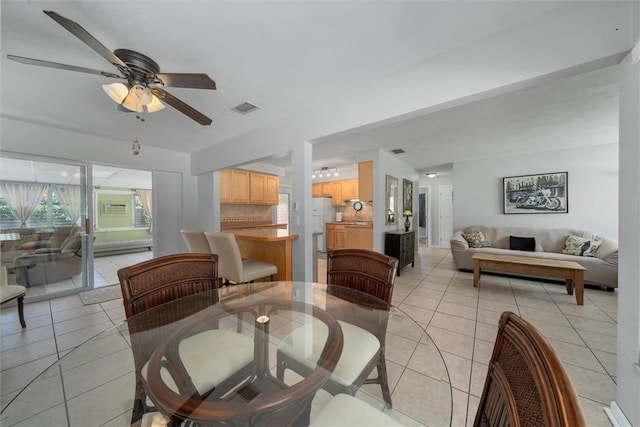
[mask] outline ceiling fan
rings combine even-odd
[[[166,91],[163,87],[172,87],[206,89],[216,89],[216,83],[205,73],[161,73],[158,64],[150,58],[138,52],[126,49],[116,49],[113,53],[77,23],[52,11],[42,11],[116,67],[120,74],[42,60],[7,54],[7,58],[21,63],[99,75],[106,77],[125,80],[127,84],[119,83],[103,85],[105,92],[126,111],[134,111],[138,113],[158,111],[164,107],[163,102],[169,105],[202,125],[210,125],[212,120],[203,114]]]

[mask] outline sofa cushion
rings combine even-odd
[[[536,251],[536,242],[535,238],[531,237],[526,237],[510,236],[510,250],[527,251]]]
[[[483,244],[486,240],[484,235],[482,231],[469,231],[471,232],[462,233],[462,235],[469,244],[470,247],[475,248],[483,247]]]
[[[565,242],[565,246],[562,253],[572,255],[593,257],[594,256],[602,241],[603,240],[595,238],[591,239],[585,238],[572,235],[569,235]]]

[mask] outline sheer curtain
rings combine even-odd
[[[57,185],[55,188],[56,194],[60,202],[61,206],[71,218],[74,225],[77,222],[81,215],[82,202],[81,197],[81,191],[80,186],[68,185]]]
[[[152,190],[147,190],[137,189],[136,192],[143,206],[144,211],[149,217],[149,231],[152,232],[153,230],[152,206]]]
[[[0,192],[14,213],[21,220],[21,227],[26,227],[26,222],[33,213],[39,204],[48,185],[32,183],[24,183],[0,182]]]

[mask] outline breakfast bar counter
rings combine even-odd
[[[263,229],[230,231],[234,233],[243,258],[254,259],[270,263],[277,266],[278,272],[273,280],[292,280],[292,241],[300,237],[296,234],[291,234],[289,230],[273,228],[269,229],[261,228]]]

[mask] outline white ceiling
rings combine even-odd
[[[509,64],[488,72],[478,69],[492,87],[501,88],[434,105],[411,103],[412,111],[397,117],[385,117],[360,128],[339,130],[331,135],[319,135],[314,148],[314,165],[337,165],[353,161],[353,152],[371,148],[405,149],[400,158],[418,170],[427,170],[457,159],[505,152],[504,135],[510,135],[507,150],[543,150],[563,147],[528,144],[528,137],[539,125],[575,123],[588,116],[588,122],[609,128],[617,119],[617,92],[615,69],[598,69],[613,62],[601,59],[628,50],[633,44],[631,2],[589,2],[382,1],[271,1],[265,2],[195,1],[155,1],[2,1],[1,16],[2,116],[115,139],[129,145],[135,135],[145,144],[191,154],[284,119],[314,105],[327,103],[361,91],[375,91],[379,84],[412,69],[437,69],[440,58],[460,56],[471,70],[476,64],[473,51],[484,57],[495,55],[496,63]],[[7,59],[7,53],[112,72],[116,69],[44,13],[43,9],[52,10],[77,22],[109,49],[128,48],[148,55],[159,64],[162,72],[204,72],[217,81],[217,91],[168,88],[169,92],[213,119],[212,126],[201,126],[170,107],[147,116],[145,124],[118,110],[100,86],[113,80],[99,76],[21,64]],[[565,143],[599,143],[588,126]],[[243,116],[229,109],[247,100],[262,108]],[[474,147],[475,133],[496,137],[494,146]],[[499,57],[504,42],[522,47],[508,58]],[[531,79],[532,57],[543,57],[537,79]],[[572,36],[591,32],[598,43],[574,41]],[[288,161],[287,157],[269,159],[278,166]],[[453,82],[451,94],[466,82]]]

